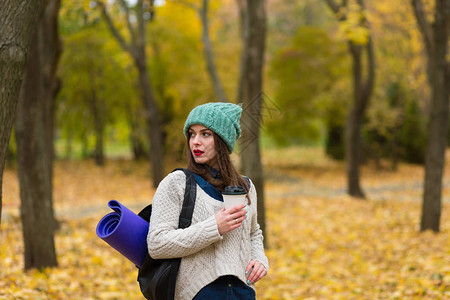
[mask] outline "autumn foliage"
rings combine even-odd
[[[363,181],[369,201],[354,200],[345,195],[344,165],[325,158],[319,149],[304,149],[290,148],[283,150],[269,150],[264,153],[265,174],[267,178],[266,188],[267,234],[270,269],[268,276],[257,284],[258,299],[446,299],[450,296],[450,245],[449,190],[445,187],[441,233],[419,232],[420,211],[423,175],[423,167],[401,164],[397,172],[367,166],[363,168]],[[108,161],[104,168],[96,167],[92,161],[60,161],[56,163],[54,188],[55,208],[59,226],[56,237],[59,268],[23,272],[23,246],[19,213],[19,195],[15,169],[11,167],[6,170],[4,180],[4,208],[0,236],[0,299],[141,299],[136,278],[137,268],[95,235],[95,227],[102,216],[108,212],[107,201],[116,198],[136,212],[150,201],[153,193],[146,164],[122,160]]]

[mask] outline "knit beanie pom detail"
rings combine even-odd
[[[184,133],[187,138],[190,126],[196,124],[200,124],[210,129],[222,138],[227,145],[230,153],[233,151],[236,140],[241,136],[240,119],[242,111],[241,106],[232,103],[212,102],[213,103],[208,103],[195,107],[189,114],[184,126]]]

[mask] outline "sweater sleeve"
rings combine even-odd
[[[265,255],[263,241],[263,234],[259,224],[257,220],[257,197],[256,188],[251,181],[250,195],[251,205],[256,212],[252,214],[251,225],[250,237],[251,247],[251,255],[252,259],[256,260],[262,263],[266,269],[267,273],[269,270],[269,264],[267,256]]]
[[[177,171],[168,175],[159,185],[155,193],[152,204],[152,214],[150,219],[149,232],[147,238],[148,250],[151,257],[155,259],[172,258],[188,256],[197,252],[215,242],[223,238],[219,233],[214,215],[187,228],[183,229],[178,229],[178,223],[184,197],[184,193],[186,180],[185,174],[181,171]]]

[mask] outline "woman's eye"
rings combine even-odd
[[[203,136],[208,137],[212,134],[209,132],[205,132],[204,131]]]

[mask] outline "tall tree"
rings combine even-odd
[[[265,220],[264,189],[264,179],[261,159],[260,138],[260,133],[262,115],[263,97],[263,71],[265,47],[266,29],[266,0],[247,0],[246,5],[244,21],[244,30],[245,36],[243,49],[244,53],[242,57],[245,65],[244,69],[242,89],[243,112],[241,122],[243,129],[243,134],[241,142],[241,163],[243,172],[253,180],[258,194],[258,221],[264,233],[266,226]]]
[[[92,112],[94,124],[95,142],[94,158],[97,166],[103,166],[105,161],[104,149],[105,115],[103,112],[105,105],[103,99],[99,97],[96,86],[97,75],[93,67],[94,65],[93,63],[90,68],[89,77],[90,75],[90,89],[86,96],[86,99],[89,103]]]
[[[197,6],[190,2],[181,0],[177,0],[177,2],[181,3],[195,10],[198,14],[200,18],[202,27],[202,41],[203,49],[206,65],[207,72],[209,76],[215,92],[218,101],[226,102],[227,98],[221,81],[218,75],[217,69],[214,60],[214,55],[210,36],[208,10],[209,12],[209,0],[202,0],[202,4],[201,7]]]
[[[150,159],[153,177],[153,186],[156,187],[163,178],[164,174],[164,158],[163,137],[160,118],[160,109],[153,92],[150,75],[147,69],[146,40],[146,21],[152,17],[153,11],[153,1],[147,0],[138,0],[135,7],[135,14],[136,22],[132,22],[130,8],[125,0],[119,0],[120,5],[125,14],[125,19],[130,37],[130,41],[128,43],[114,24],[105,4],[101,1],[96,2],[99,6],[111,32],[124,50],[132,57],[139,74],[139,82],[142,94],[143,103],[146,110],[146,116],[148,127],[150,146]]]
[[[61,0],[48,0],[42,14],[30,48],[30,53],[26,66],[25,76],[21,88],[17,112],[16,129],[16,137],[18,157],[18,173],[20,186],[22,227],[25,252],[25,269],[57,266],[54,238],[55,224],[53,209],[52,180],[53,174],[53,140],[54,100],[59,87],[59,81],[56,76],[56,69],[61,51],[58,30],[58,14]]]
[[[440,230],[442,179],[445,161],[445,152],[447,143],[449,108],[450,76],[450,64],[448,58],[448,42],[450,30],[450,0],[436,0],[434,4],[434,22],[430,23],[427,19],[423,4],[421,0],[413,0],[411,1],[418,24],[423,36],[425,48],[428,59],[428,66],[427,70],[429,83],[431,87],[431,105],[430,118],[428,132],[428,142],[425,160],[425,173],[424,190],[421,220],[421,232],[430,229],[436,232]]]
[[[220,101],[227,101],[227,98],[224,89],[217,73],[216,67],[214,63],[214,58],[210,36],[209,31],[208,6],[209,0],[203,0],[202,7],[198,12],[202,21],[202,40],[207,69],[208,73],[210,76],[216,95],[217,99]]]
[[[336,15],[339,21],[345,24],[347,29],[349,50],[352,58],[353,94],[353,104],[348,115],[346,125],[345,150],[347,181],[347,191],[350,196],[361,198],[366,198],[360,184],[361,139],[361,129],[364,115],[373,89],[373,85],[375,77],[375,66],[373,44],[369,30],[369,24],[364,13],[364,0],[343,0],[340,5],[333,0],[326,0],[329,6]],[[366,63],[362,62],[365,54]]]
[[[246,10],[247,12],[246,4],[246,0],[237,0],[238,13],[239,19],[239,29],[240,37],[243,43],[243,49],[241,52],[239,68],[238,83],[236,94],[238,100],[243,98],[243,90],[245,70],[246,65],[245,62],[245,57],[246,53],[245,48],[245,39],[248,34],[246,31]]]
[[[2,184],[3,172],[5,164],[12,127],[15,119],[16,111],[20,88],[30,45],[38,20],[42,5],[43,0],[3,0],[0,11],[0,26],[1,30],[0,41],[0,220],[1,222],[2,199]]]

